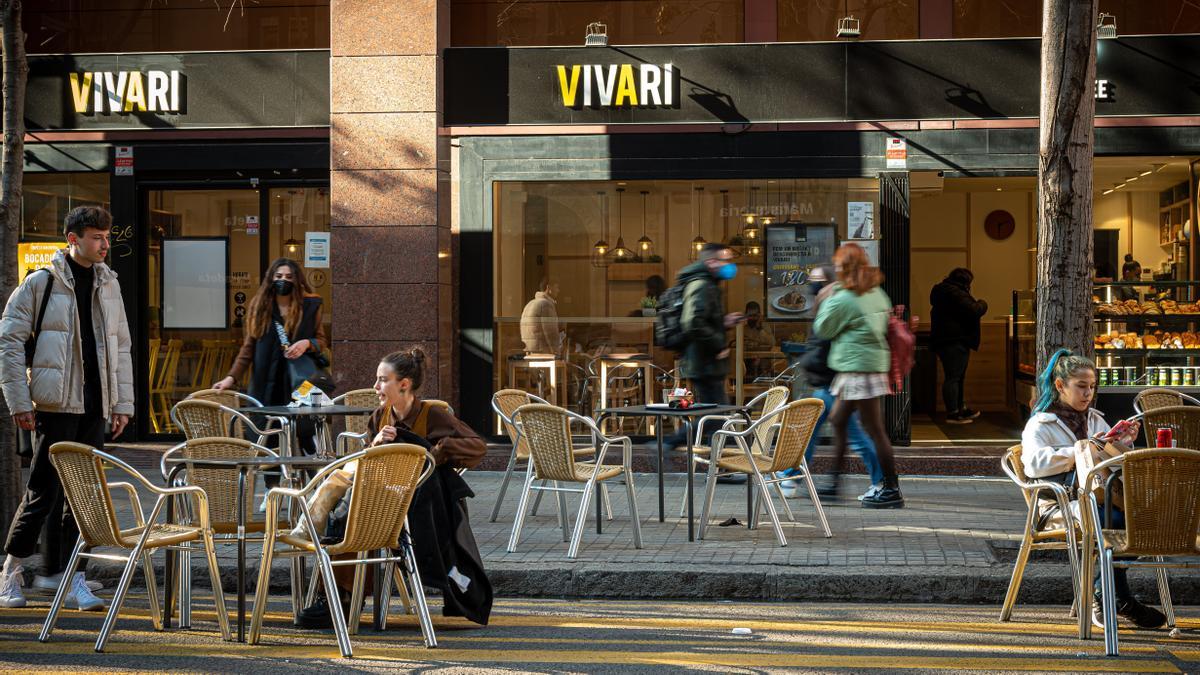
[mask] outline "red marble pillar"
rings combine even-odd
[[[455,312],[453,307],[450,214],[449,140],[438,136],[441,105],[441,65],[437,47],[448,43],[448,0],[331,0],[331,135],[333,370],[341,391],[371,386],[379,358],[390,351],[420,346],[430,358],[421,395],[455,400]]]

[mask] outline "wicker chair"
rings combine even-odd
[[[1171,429],[1176,447],[1187,448],[1200,448],[1200,406],[1175,405],[1148,410],[1140,414],[1148,445],[1152,445],[1159,429],[1167,428]]]
[[[1169,625],[1175,624],[1166,571],[1167,567],[1199,567],[1200,561],[1167,561],[1163,558],[1196,557],[1200,555],[1200,451],[1173,448],[1130,451],[1096,465],[1083,479],[1081,493],[1087,501],[1082,511],[1085,536],[1095,543],[1094,552],[1100,563],[1106,655],[1119,655],[1113,568],[1156,567],[1160,597]],[[1102,485],[1107,470],[1121,467],[1123,476],[1125,530],[1102,529],[1097,492]],[[1090,550],[1082,559],[1080,587],[1080,638],[1090,638],[1091,618],[1093,556]]]
[[[254,457],[277,457],[276,453],[266,448],[239,438],[212,437],[187,440],[164,454],[161,467],[172,466],[183,460],[185,469],[176,476],[175,484],[197,486],[204,490],[209,500],[209,517],[214,534],[215,543],[237,544],[237,504],[239,491],[247,490],[244,501],[246,537],[247,541],[262,542],[267,520],[256,519],[253,495],[256,471],[246,471],[244,485],[239,485],[240,472],[233,468],[192,467],[186,460],[233,460]],[[177,560],[179,623],[181,628],[190,627],[192,590],[190,577],[192,546],[181,546]],[[179,513],[185,518],[195,518],[185,503],[180,505]],[[285,518],[276,524],[280,527],[286,526]],[[164,469],[164,480],[169,478],[170,472]],[[284,468],[283,477],[288,480],[289,476]]]
[[[108,454],[78,443],[60,442],[50,448],[50,460],[57,471],[66,497],[79,527],[80,536],[57,590],[38,640],[48,642],[68,592],[68,587],[82,558],[122,559],[126,564],[95,644],[95,650],[101,653],[110,635],[138,564],[142,565],[145,574],[151,619],[156,630],[163,630],[151,553],[154,549],[176,546],[196,541],[202,541],[208,564],[218,622],[223,640],[232,639],[224,601],[209,516],[208,499],[203,489],[195,486],[160,489],[127,464]],[[179,496],[186,496],[195,500],[196,526],[156,522],[167,500]],[[117,467],[157,497],[149,516],[145,517],[135,487],[127,482],[108,482],[104,464]],[[126,491],[137,526],[126,530],[120,527],[111,492],[114,487]],[[113,547],[127,550],[129,555],[97,554],[90,552],[93,547]]]
[[[506,389],[495,393],[492,398],[491,407],[500,420],[505,431],[508,435],[513,447],[489,522],[496,522],[512,475],[519,461],[528,463],[530,455],[527,441],[512,422],[512,417],[516,410],[525,404],[536,403],[549,405],[549,402],[535,395],[516,389]],[[602,484],[604,503],[611,520],[611,506],[607,488]],[[584,457],[594,454],[594,448],[580,448],[575,450],[576,457]],[[543,494],[539,491],[532,508],[532,515],[536,515]],[[560,522],[566,536],[566,524],[564,512],[560,508],[559,512]]]
[[[214,400],[196,397],[190,397],[177,403],[170,411],[170,417],[174,425],[183,431],[185,438],[241,437],[241,429],[257,436],[259,445],[264,444],[268,436],[277,435],[281,436],[281,447],[287,447],[287,426],[281,418],[268,417],[267,428],[261,429],[242,411]],[[279,421],[280,428],[270,428],[270,422]]]
[[[699,464],[708,465],[711,448],[703,442],[703,431],[706,425],[713,422],[721,422],[722,428],[733,429],[744,427],[748,422],[746,418],[736,415],[709,415],[701,418],[696,425],[693,449],[693,461]],[[752,399],[747,405],[747,409],[758,411],[751,418],[756,419],[785,405],[790,397],[790,389],[782,386],[774,386]],[[766,448],[770,447],[774,430],[774,426],[762,426],[755,434],[751,444],[751,451],[757,455],[762,455]],[[795,518],[779,483],[773,484],[779,493],[788,519],[794,522]],[[729,456],[742,454],[739,448],[725,448],[722,455]],[[680,505],[680,517],[684,517],[687,501],[686,490]],[[686,452],[686,448],[678,448],[681,452]]]
[[[352,443],[355,447],[355,451],[366,448],[369,418],[365,415],[345,416],[345,431],[338,435],[336,442],[336,456],[343,456],[349,452]],[[336,397],[330,402],[333,404],[369,408],[373,408],[379,406],[379,395],[374,389],[365,388],[350,391]]]
[[[1133,404],[1135,412],[1139,414],[1149,411],[1172,406],[1182,406],[1186,404],[1200,406],[1200,400],[1173,389],[1163,388],[1149,388],[1141,391],[1136,395]]]
[[[1027,514],[1024,532],[1000,615],[1000,621],[1010,621],[1031,551],[1036,550],[1066,550],[1071,568],[1073,589],[1078,589],[1079,555],[1078,525],[1070,507],[1071,496],[1064,485],[1048,481],[1031,479],[1025,474],[1022,459],[1022,445],[1017,445],[1008,449],[1001,461],[1001,468],[1020,489],[1027,505]],[[1039,498],[1047,491],[1054,498],[1065,524],[1060,527],[1049,527],[1040,523]],[[1078,608],[1078,594],[1072,606],[1072,613]]]
[[[564,492],[582,492],[582,497],[568,551],[568,558],[576,558],[588,512],[589,504],[598,483],[619,476],[624,476],[633,527],[633,538],[636,549],[643,547],[632,472],[632,444],[628,437],[605,437],[593,420],[552,405],[535,403],[522,406],[513,413],[513,423],[529,444],[530,462],[507,550],[513,553],[519,540],[531,491],[553,491],[559,496],[560,514],[566,514]],[[583,425],[590,431],[595,450],[594,461],[580,461],[573,440],[570,426],[573,421]],[[605,465],[604,459],[609,447],[618,443],[622,445],[623,452],[621,465]],[[534,484],[535,480],[585,484],[582,489]]]
[[[361,619],[365,580],[364,565],[383,562],[390,568],[398,563],[401,567],[395,574],[405,599],[413,598],[426,647],[436,647],[436,638],[406,525],[407,513],[416,489],[434,470],[434,459],[421,447],[409,444],[386,444],[348,455],[334,462],[318,473],[301,489],[275,488],[268,493],[267,521],[275,521],[285,500],[305,514],[308,536],[296,536],[287,531],[267,530],[248,641],[257,644],[267,603],[271,565],[275,557],[315,556],[328,597],[337,597],[333,566],[352,565],[356,567],[349,622],[338,601],[329,602],[335,633],[342,656],[349,658],[354,654],[348,636],[356,633]],[[344,538],[341,542],[328,546],[320,543],[320,534],[313,525],[305,498],[317,488],[331,472],[357,461]],[[376,581],[383,584],[383,598],[389,598],[393,573],[389,571]],[[332,560],[346,554],[356,555],[354,559]]]
[[[804,457],[804,452],[825,406],[819,399],[801,399],[787,404],[764,415],[744,430],[722,429],[713,434],[713,447],[718,459],[709,463],[700,523],[699,538],[703,540],[707,527],[708,515],[712,507],[718,475],[722,473],[745,473],[759,489],[749,523],[751,529],[756,528],[762,501],[772,520],[779,545],[786,547],[787,543],[768,487],[788,479],[774,475],[790,469],[796,469],[804,480],[826,537],[833,536]],[[762,453],[755,453],[752,444],[756,442],[763,426],[774,428],[774,442],[769,455],[764,447]],[[743,453],[731,455],[724,454],[725,444],[731,438]]]

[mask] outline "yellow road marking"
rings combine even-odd
[[[884,650],[907,652],[921,651],[990,653],[997,652],[1036,652],[1040,654],[1059,652],[1102,654],[1105,647],[1095,641],[1088,643],[1053,645],[974,644],[934,642],[915,644],[894,641],[882,642],[865,633],[862,641],[834,640],[765,640],[722,635],[700,640],[640,639],[549,638],[496,636],[482,632],[472,636],[438,635],[439,643],[506,643],[557,645],[610,645],[623,647],[642,646],[692,646],[713,648],[760,649],[772,648],[794,650],[798,648]],[[403,632],[397,631],[386,634],[360,634],[351,638],[356,643],[391,644],[401,642],[421,642],[419,628],[415,622],[406,627],[412,630]],[[286,642],[298,639],[322,639],[323,635],[332,638],[330,634],[297,629],[294,633],[262,632],[261,639],[265,642]],[[96,634],[93,629],[55,628],[52,640],[93,641]],[[126,640],[131,636],[164,636],[160,632],[145,628],[118,626],[114,629]],[[35,640],[41,626],[24,626],[7,629],[12,638]],[[1122,652],[1130,654],[1158,654],[1159,648],[1131,645],[1122,647]],[[208,635],[214,640],[219,639],[215,627],[208,631],[202,629],[179,634],[200,637]],[[396,627],[389,618],[389,631]]]
[[[421,647],[366,647],[358,645],[354,657],[369,660],[417,663],[453,661],[501,663],[652,665],[710,665],[736,667],[864,668],[1041,671],[1072,672],[1180,673],[1179,669],[1167,660],[942,657],[869,656],[808,653],[768,654],[756,653],[692,653],[673,651],[651,652],[607,652],[592,650],[547,650],[425,649]],[[287,645],[285,654],[275,645],[245,645],[233,652],[226,646],[169,645],[170,655],[183,657],[260,658],[274,656],[302,659],[338,659],[340,655],[335,645]],[[80,655],[90,653],[93,644],[74,642],[42,643],[5,641],[6,652],[13,654],[33,654]],[[106,646],[106,653],[128,656],[162,656],[165,646],[114,642]]]

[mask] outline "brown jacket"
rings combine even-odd
[[[439,407],[429,406],[417,398],[405,419],[392,425],[424,437],[432,446],[431,452],[438,464],[448,463],[453,468],[473,468],[481,462],[486,453],[486,444],[482,438],[463,422]],[[371,414],[368,425],[369,438],[373,439],[378,432],[380,419],[385,408],[381,406]],[[422,407],[430,408],[425,417],[424,429],[419,429]]]

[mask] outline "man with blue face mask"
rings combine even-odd
[[[716,242],[706,244],[700,251],[699,260],[683,268],[678,275],[678,284],[684,285],[684,301],[681,318],[681,328],[686,338],[686,345],[681,354],[681,376],[688,379],[697,402],[724,404],[728,402],[725,382],[729,369],[729,353],[726,331],[745,319],[741,313],[725,313],[719,282],[733,279],[737,272],[733,251],[725,245]],[[675,445],[684,444],[684,438],[671,438]]]

